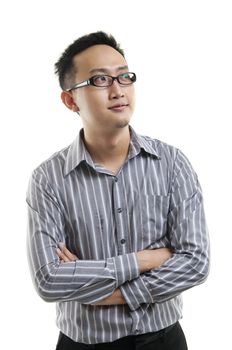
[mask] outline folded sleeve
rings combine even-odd
[[[139,269],[135,253],[131,253],[123,255],[112,257],[105,260],[78,260],[61,264],[56,252],[59,242],[66,242],[65,222],[64,215],[60,204],[51,185],[48,181],[44,170],[41,166],[33,172],[30,180],[27,193],[28,217],[28,226],[27,247],[28,257],[32,278],[36,289],[39,294],[44,300],[49,302],[58,301],[77,300],[81,303],[92,304],[112,294],[116,288],[128,281],[138,277],[139,275]]]
[[[174,254],[171,258],[158,268],[143,274],[131,281],[128,281],[120,287],[123,295],[131,310],[136,310],[142,303],[161,303],[176,296],[185,290],[204,282],[208,275],[209,269],[209,241],[204,209],[201,187],[196,174],[189,162],[182,152],[178,151],[175,161],[170,188],[170,207],[168,215],[167,236]]]

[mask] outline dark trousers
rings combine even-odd
[[[56,350],[85,350],[89,349],[104,350],[116,349],[121,350],[125,349],[128,350],[187,350],[187,345],[185,337],[179,322],[174,325],[157,332],[134,336],[128,336],[120,339],[113,342],[107,343],[94,344],[90,345],[75,342],[63,334],[61,332],[57,344]]]

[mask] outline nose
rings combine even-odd
[[[125,93],[124,95],[123,87],[119,84],[117,80],[115,79],[110,87],[109,86],[110,92],[110,98],[113,99],[117,99],[123,97],[124,97]]]

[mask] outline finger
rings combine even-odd
[[[71,253],[67,248],[63,242],[60,242],[59,245],[60,249],[62,252],[66,257],[67,259],[68,257],[69,261],[73,261],[78,260],[78,259],[76,255]]]
[[[67,257],[66,256],[58,247],[56,250],[58,257],[59,257],[61,262],[70,262],[69,258]]]
[[[72,261],[77,260],[77,256],[71,253],[67,248],[68,247],[64,247],[63,252],[66,256],[66,257]]]
[[[60,259],[62,259],[62,253],[60,249],[58,248],[57,247],[56,252],[57,254]]]

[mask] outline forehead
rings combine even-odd
[[[109,46],[105,45],[95,45],[85,50],[79,54],[75,56],[73,61],[76,68],[77,75],[79,76],[88,74],[92,71],[102,68],[109,71],[117,71],[118,67],[127,66],[127,63],[124,57],[116,50]]]

